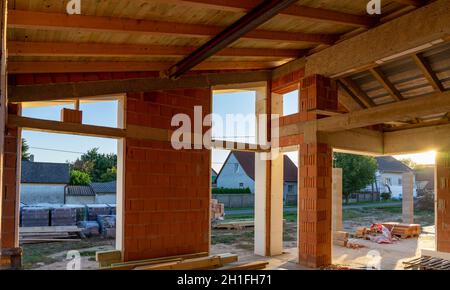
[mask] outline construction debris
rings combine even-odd
[[[23,244],[27,244],[55,242],[69,242],[80,241],[80,238],[84,237],[81,232],[81,229],[75,226],[58,226],[52,227],[47,226],[43,227],[22,227],[19,229],[20,243]]]
[[[229,222],[216,224],[213,226],[215,230],[216,229],[235,230],[242,230],[242,229],[254,227],[254,221],[237,221],[235,222]]]

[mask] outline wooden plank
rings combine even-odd
[[[197,47],[181,46],[145,45],[127,44],[82,43],[40,42],[13,41],[8,41],[8,52],[9,56],[90,56],[117,57],[146,56],[184,56],[194,51]],[[218,56],[244,56],[267,57],[298,57],[304,52],[301,50],[289,49],[231,48],[226,48],[216,54]]]
[[[386,90],[395,100],[400,101],[404,99],[400,92],[385,75],[378,66],[374,68],[370,69],[370,71],[375,78],[376,79],[381,83]]]
[[[190,259],[185,260],[181,261],[171,262],[153,265],[136,267],[135,270],[192,270],[209,269],[218,268],[226,264],[236,262],[238,259],[237,255],[231,254],[221,254],[221,255]]]
[[[7,113],[6,107],[7,101],[7,24],[7,12],[8,0],[0,2],[0,216],[2,216],[3,204],[4,196],[3,175],[4,169],[4,141]],[[0,234],[2,231],[2,220],[0,217]],[[0,241],[0,248],[1,246],[1,239]]]
[[[225,27],[200,24],[177,23],[171,22],[119,18],[81,15],[71,15],[59,13],[52,13],[17,10],[10,10],[9,14],[8,27],[57,31],[72,31],[128,33],[136,33],[152,35],[173,35],[179,37],[186,37],[209,38],[219,34]],[[320,34],[312,34],[297,32],[255,30],[246,34],[242,39],[249,39],[291,42],[296,43],[301,42],[324,43],[332,43],[338,38],[334,35]]]
[[[373,107],[376,105],[370,97],[350,78],[348,77],[340,79],[340,82],[344,85],[352,92],[354,96],[358,98],[358,100],[368,108]]]
[[[13,115],[8,115],[8,126],[19,127],[25,129],[38,131],[49,132],[72,134],[91,136],[109,138],[114,138],[114,139],[126,137],[126,132],[124,129],[105,127],[81,124],[73,123],[67,123],[56,121],[46,120],[24,117]]]
[[[412,55],[412,56],[416,64],[422,72],[425,77],[433,88],[437,91],[439,92],[443,92],[445,90],[442,84],[435,73],[433,71],[430,65],[421,54],[416,54]]]
[[[337,77],[345,74],[375,66],[382,60],[391,57],[395,58],[412,54],[430,47],[434,41],[445,41],[450,33],[450,2],[445,0],[438,0],[430,3],[407,14],[346,40],[329,47],[308,57],[305,69],[305,75],[320,74],[329,77]],[[427,23],[431,25],[422,25],[411,29],[411,25],[415,23]]]
[[[424,0],[393,0],[396,2],[406,5],[418,7],[422,6],[427,2]]]
[[[132,261],[120,263],[113,263],[109,269],[114,270],[131,270],[139,266],[143,266],[169,262],[180,261],[184,260],[189,259],[204,257],[208,256],[208,252],[200,252],[202,253],[198,253],[183,255],[181,255],[166,257],[150,259],[136,261]]]
[[[376,18],[351,14],[322,8],[317,8],[301,5],[296,5],[287,8],[279,14],[283,16],[288,16],[292,18],[307,19],[321,22],[347,25],[357,27],[369,27],[374,25],[377,20]],[[165,3],[169,2],[184,5],[213,9],[223,10],[235,12],[246,12],[260,4],[261,0],[157,0]]]
[[[58,61],[10,61],[8,65],[8,69],[11,74],[49,73],[76,73],[99,72],[125,72],[148,71],[160,71],[168,69],[174,62],[144,61]],[[208,61],[198,65],[193,69],[194,71],[215,70],[242,70],[265,69],[270,69],[279,65],[280,61]]]
[[[46,227],[23,227],[19,228],[19,232],[20,234],[27,233],[50,233],[71,232],[81,232],[81,229],[76,226],[48,226]]]
[[[269,263],[270,262],[264,261],[253,261],[255,262],[241,263],[243,264],[233,265],[221,268],[219,270],[233,271],[244,270],[258,270],[265,269]]]
[[[144,78],[117,80],[97,81],[63,84],[34,85],[24,86],[9,86],[10,91],[9,96],[11,102],[19,102],[42,101],[70,99],[94,96],[116,94],[120,94],[128,92],[144,92],[171,89],[204,88],[225,84],[234,84],[266,81],[270,79],[271,75],[271,71],[252,71],[250,72],[237,72],[195,75],[183,77],[175,81],[169,79],[153,78]]]
[[[121,261],[122,259],[122,252],[118,250],[111,250],[109,251],[102,251],[96,252],[96,260],[97,262],[110,261],[114,260],[117,261],[116,263]]]

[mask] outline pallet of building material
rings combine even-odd
[[[157,258],[143,260],[123,262],[121,263],[115,263],[111,264],[110,268],[106,268],[109,270],[132,270],[137,267],[142,266],[158,264],[168,262],[180,261],[188,259],[204,257],[208,256],[208,252],[201,252],[199,253],[189,254],[173,256]]]
[[[50,226],[75,226],[77,222],[77,209],[73,207],[58,207],[60,208],[55,207],[50,210]]]
[[[24,206],[26,207],[22,207],[20,217],[21,215],[21,220],[20,224],[24,227],[30,227],[49,226],[50,224],[50,208],[34,207],[28,207]]]
[[[102,232],[106,229],[109,228],[115,228],[116,226],[116,216],[114,215],[97,215],[97,221],[99,225],[100,232]]]
[[[417,237],[420,235],[421,231],[421,226],[418,224],[406,224],[400,223],[390,222],[381,224],[390,230],[392,235],[397,236],[403,238],[408,238]]]
[[[90,221],[97,221],[97,216],[100,215],[110,215],[111,210],[109,206],[106,204],[88,204],[90,205],[86,205],[87,211],[87,220]]]
[[[238,260],[238,256],[234,254],[226,253],[228,254],[223,254],[205,257],[189,259],[173,262],[168,262],[152,265],[136,267],[135,270],[197,270],[214,269],[222,267],[227,264],[235,262]]]
[[[80,221],[76,223],[78,224],[77,225],[81,230],[82,234],[88,237],[101,235],[100,234],[100,227],[97,221]]]
[[[236,230],[242,230],[242,229],[254,227],[254,221],[236,221],[238,222],[233,222],[221,223],[214,225],[214,229]]]

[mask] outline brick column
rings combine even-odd
[[[331,264],[332,258],[332,226],[331,222],[332,216],[332,149],[326,144],[317,143],[317,130],[313,126],[304,131],[304,143],[300,145],[299,160],[298,227],[299,264],[315,268]],[[317,75],[304,78],[301,82],[300,90],[300,120],[307,121],[322,118],[315,110],[337,110],[337,96],[336,85],[330,79]]]
[[[4,156],[3,179],[2,210],[1,249],[11,249],[19,247],[18,235],[19,217],[19,204],[20,204],[18,191],[20,181],[18,177],[20,170],[21,138],[21,130],[16,127],[8,127],[5,129],[4,144]],[[9,104],[8,109],[10,114],[19,114],[19,106]],[[9,264],[10,262],[8,258],[2,258],[2,264]]]
[[[438,152],[436,156],[435,187],[437,205],[436,208],[436,250],[443,252],[450,252],[450,150],[445,152]]]
[[[414,220],[414,175],[411,171],[410,173],[404,173],[402,176],[402,217],[403,223],[413,224]]]

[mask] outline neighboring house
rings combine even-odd
[[[416,186],[417,194],[421,193],[419,192],[426,193],[434,193],[435,191],[435,166],[433,165],[429,165],[431,166],[427,166],[419,168],[414,170],[415,174]]]
[[[216,181],[217,179],[217,173],[213,168],[212,170],[211,177],[212,181],[211,179],[212,183],[212,187],[216,187],[217,185]]]
[[[65,189],[65,204],[94,204],[96,199],[96,195],[91,186],[71,185],[67,185]]]
[[[78,186],[70,185],[66,186],[65,197],[65,203],[68,204],[116,204],[116,180],[111,182],[101,183],[93,183],[90,185],[82,186]]]
[[[39,203],[64,204],[64,188],[70,182],[69,164],[61,163],[47,163],[41,162],[21,161],[21,172],[20,195],[21,202],[28,205]]]
[[[224,163],[218,175],[216,180],[218,188],[249,188],[253,194],[255,191],[255,184],[254,180],[255,176],[255,154],[250,152],[231,152]],[[297,195],[297,168],[288,156],[284,156],[284,199],[287,195],[292,194]]]
[[[110,181],[112,182],[97,183],[93,183],[90,185],[94,192],[96,197],[95,199],[95,203],[100,204],[116,204],[116,200],[117,182],[115,181]]]
[[[375,157],[378,167],[376,174],[376,183],[367,187],[364,191],[371,191],[373,185],[373,189],[377,192],[383,193],[386,192],[392,192],[392,199],[401,199],[403,191],[402,176],[404,173],[413,172],[413,170],[409,167],[400,161],[391,156],[384,156],[380,157]]]

